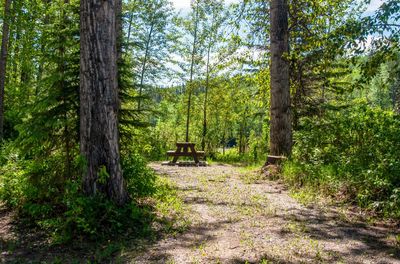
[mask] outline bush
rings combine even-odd
[[[260,162],[264,162],[266,161],[266,157],[265,153],[259,153],[261,152],[259,148],[254,147],[255,143],[249,146],[251,147],[250,151],[243,153],[239,153],[238,149],[236,148],[229,148],[225,150],[225,153],[220,152],[216,152],[213,160],[218,162],[229,163],[252,164],[257,164]]]
[[[0,164],[3,164],[0,167],[0,200],[4,202],[7,206],[12,207],[17,207],[22,204],[26,197],[27,193],[30,193],[29,188],[28,179],[26,175],[25,167],[27,162],[20,158],[20,157],[14,146],[8,143],[5,143],[2,148],[0,154]]]
[[[238,148],[229,148],[225,150],[225,153],[219,152],[215,153],[215,160],[220,162],[231,163],[238,163],[243,161],[243,157],[244,155],[239,153],[237,149]]]
[[[143,221],[150,217],[144,216],[149,212],[144,208],[139,208],[134,200],[123,207],[118,206],[103,195],[98,195],[91,197],[85,196],[79,191],[80,183],[74,182],[68,182],[62,205],[67,209],[61,216],[43,221],[39,221],[39,224],[53,232],[55,241],[63,243],[77,237],[86,237],[92,239],[103,239],[111,236],[120,235],[125,233],[129,233],[142,227],[144,223]]]
[[[17,209],[23,219],[27,219],[29,223],[33,223],[45,230],[53,237],[53,242],[64,243],[78,237],[83,237],[93,239],[100,239],[132,231],[139,231],[150,221],[155,218],[151,212],[150,205],[145,205],[139,201],[144,197],[157,196],[159,186],[155,173],[146,166],[146,162],[137,154],[133,152],[125,152],[122,159],[123,170],[131,200],[126,206],[120,207],[101,194],[91,197],[85,196],[81,189],[81,167],[82,159],[77,157],[73,165],[72,172],[74,176],[67,179],[63,177],[63,166],[57,165],[63,163],[63,156],[56,153],[45,159],[23,159],[18,154],[17,148],[10,144],[5,144],[0,153],[0,158],[3,165],[0,168],[0,198],[7,206]]]
[[[334,194],[344,196],[347,200],[356,202],[362,206],[383,213],[388,216],[400,217],[399,189],[400,185],[400,117],[388,111],[370,107],[366,102],[355,102],[352,106],[328,108],[323,117],[305,118],[301,120],[301,130],[294,134],[295,142],[293,151],[292,160],[285,165],[284,174],[290,183],[300,186],[307,185]]]
[[[156,176],[152,170],[148,168],[144,159],[138,154],[134,152],[128,152],[123,156],[122,163],[124,177],[127,182],[128,191],[133,198],[137,198],[147,196],[154,194],[155,190],[155,186]]]

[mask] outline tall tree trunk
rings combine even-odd
[[[80,20],[81,26],[80,32],[81,40],[80,99],[80,146],[81,154],[86,158],[87,166],[83,181],[84,192],[88,195],[94,195],[98,192],[102,192],[121,206],[127,201],[128,197],[120,163],[118,121],[118,111],[119,107],[117,62],[119,56],[118,52],[117,37],[120,26],[117,13],[120,7],[117,0],[100,1],[94,0],[81,0]]]
[[[129,18],[128,27],[127,40],[128,46],[130,42],[130,41],[132,26],[133,19],[133,15],[134,14],[130,13]]]
[[[42,29],[40,35],[39,41],[40,51],[40,56],[37,74],[36,82],[38,83],[42,80],[43,70],[43,65],[45,50],[45,37],[44,33],[45,29],[44,29],[49,23],[49,16],[47,12],[44,16],[43,21]],[[46,11],[51,0],[43,0],[43,6],[44,4]],[[35,95],[36,97],[39,93],[39,86],[40,85],[36,84],[35,91]]]
[[[211,46],[211,39],[207,50],[207,55],[206,74],[206,79],[205,94],[203,108],[203,123],[202,140],[201,144],[202,150],[203,152],[205,149],[205,143],[207,132],[207,102],[208,98],[209,82],[209,74],[210,76],[209,69],[210,58]]]
[[[133,9],[134,10],[137,4],[135,0],[133,1],[131,1],[131,2],[133,6],[132,10],[130,10],[129,17],[128,25],[127,42],[129,46],[130,40],[132,29],[132,24],[134,16],[133,13],[134,13]]]
[[[270,103],[270,156],[279,156],[283,155],[287,156],[291,154],[292,140],[292,134],[290,108],[290,96],[289,73],[289,60],[284,57],[289,52],[288,33],[288,7],[287,0],[272,0],[270,9],[271,25],[270,36],[271,44],[270,48],[271,54],[270,77],[271,102]]]
[[[119,62],[121,62],[122,56],[123,35],[122,13],[122,0],[112,0],[111,3],[114,3],[115,7],[114,9],[115,17],[115,24],[116,36],[117,56],[117,67]],[[118,74],[118,69],[117,71],[117,76]]]
[[[6,71],[8,51],[9,33],[9,26],[10,14],[11,0],[5,0],[4,13],[3,25],[2,32],[2,40],[0,54],[0,142],[4,137],[4,103],[5,87]]]
[[[142,109],[141,108],[141,98],[143,90],[144,80],[145,73],[150,49],[150,44],[152,39],[152,35],[154,27],[154,23],[152,23],[150,28],[148,36],[146,41],[145,54],[144,58],[143,58],[141,74],[140,81],[139,93],[138,104],[138,110]]]
[[[65,96],[62,91],[63,96],[62,97],[62,103],[64,107],[64,132],[65,168],[65,178],[67,179],[71,177],[71,169],[72,165],[71,154],[71,140],[69,128],[68,123],[68,115],[67,104]],[[58,71],[60,75],[60,87],[63,92],[66,87],[66,78],[65,73],[66,75],[65,62],[64,64],[65,58],[65,44],[67,40],[65,33],[60,35],[59,58],[58,64]],[[61,16],[62,22],[60,26],[60,32],[64,32],[67,24],[65,12],[61,9]],[[64,0],[65,5],[69,4],[69,0]]]
[[[186,136],[185,138],[186,142],[189,142],[189,135],[190,115],[191,104],[192,88],[192,84],[194,71],[195,57],[197,50],[197,40],[198,22],[199,4],[197,0],[196,2],[196,12],[195,16],[194,35],[192,49],[191,60],[190,73],[190,77],[188,87],[188,97],[187,110],[186,131]]]

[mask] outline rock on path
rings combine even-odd
[[[393,235],[400,230],[392,230],[386,227],[368,226],[362,221],[348,221],[337,208],[323,207],[305,207],[289,196],[283,186],[275,182],[266,180],[255,183],[247,183],[243,178],[251,172],[236,167],[225,165],[214,165],[206,167],[169,167],[154,163],[150,165],[157,173],[169,178],[176,183],[178,191],[188,208],[186,214],[191,224],[186,231],[174,237],[168,237],[156,243],[129,262],[134,263],[326,263],[400,263],[400,250]]]

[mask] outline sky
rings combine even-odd
[[[381,4],[385,2],[384,0],[372,0],[369,6],[366,11],[367,12],[372,12],[376,10],[376,9],[380,7]]]

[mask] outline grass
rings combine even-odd
[[[290,221],[285,225],[285,226],[283,229],[284,231],[298,235],[303,235],[303,234],[308,232],[308,229],[305,223],[304,222]]]
[[[177,192],[175,184],[169,179],[163,176],[158,176],[157,182],[156,186],[157,190],[155,202],[155,209],[159,225],[162,229],[163,232],[175,235],[184,231],[185,231],[190,224],[190,221],[184,217],[185,212],[187,208],[185,206],[183,200],[179,196]]]
[[[243,230],[240,233],[240,244],[248,248],[253,249],[255,248],[255,243],[251,233],[247,232]]]
[[[253,164],[241,167],[238,171],[240,172],[240,177],[243,182],[247,184],[255,184],[263,180],[264,178],[260,171],[260,169],[262,166],[262,164],[260,163],[257,163]]]
[[[303,188],[299,189],[295,188],[291,188],[290,191],[290,195],[297,200],[301,204],[306,206],[316,202],[316,201],[321,200],[318,198],[321,198],[319,194],[314,190],[310,188]]]

